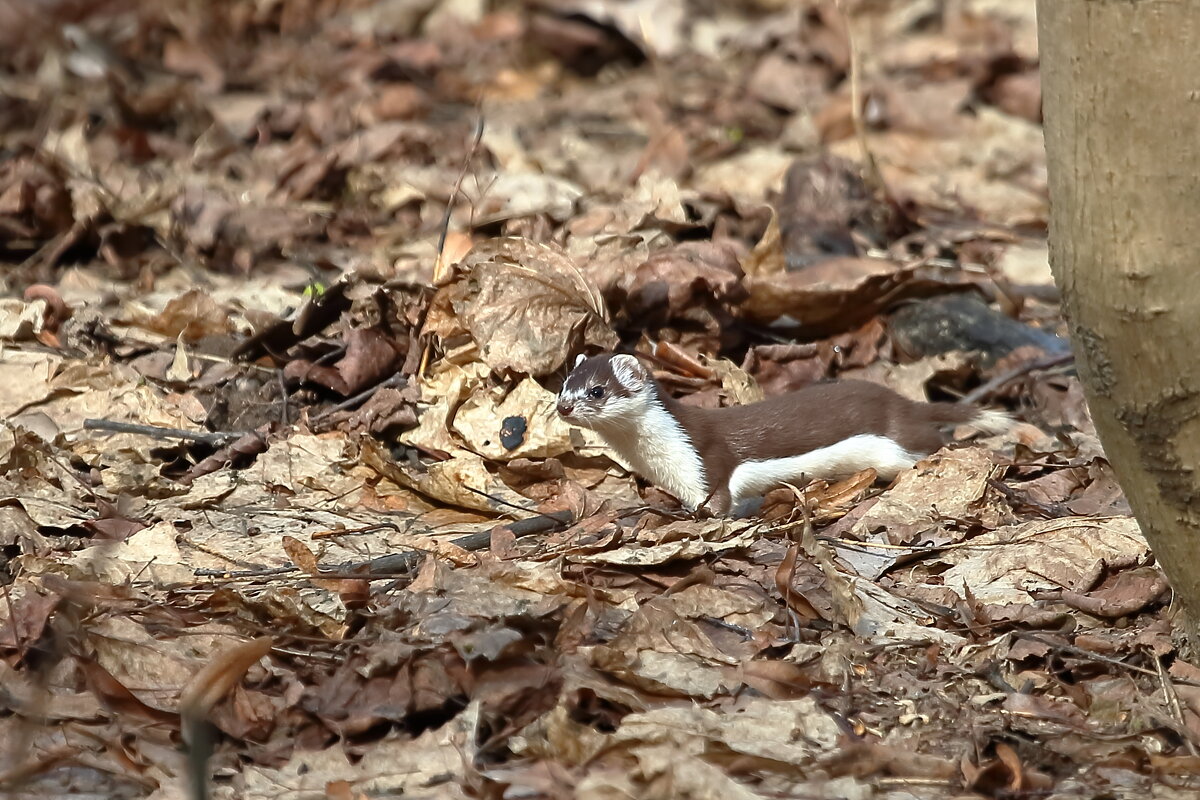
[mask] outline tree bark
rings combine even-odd
[[[1061,293],[1082,380],[1100,439],[1149,543],[1173,587],[1192,647],[1200,646],[1200,436],[1200,226],[1196,225],[1200,207],[1200,2],[1184,0],[1038,0],[1041,70],[1051,206],[1051,264]]]

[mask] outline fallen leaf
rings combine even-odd
[[[482,360],[494,370],[507,370],[540,377],[562,369],[570,356],[588,346],[610,349],[617,341],[607,325],[607,316],[597,291],[570,258],[557,249],[522,239],[510,238],[481,243],[463,260],[458,277],[438,293],[477,344]],[[433,329],[446,324],[432,313],[426,328]]]
[[[179,708],[182,715],[202,718],[207,716],[215,705],[243,678],[248,669],[269,653],[274,643],[273,637],[265,636],[229,648],[214,655],[211,661],[196,674],[184,689],[179,698]]]

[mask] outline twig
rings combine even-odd
[[[369,579],[382,579],[410,573],[425,554],[418,551],[406,551],[401,553],[393,553],[363,562],[351,562],[320,570],[319,574],[311,577],[328,578]],[[560,511],[515,521],[502,526],[518,538],[548,531],[562,525],[568,525],[576,520],[570,511]],[[298,571],[297,567],[289,565],[281,567],[235,571],[208,569],[196,569],[193,573],[198,577],[223,578],[258,578],[289,574]],[[452,538],[451,543],[465,550],[476,551],[485,549],[491,544],[491,530]],[[381,523],[368,529],[391,528],[400,531],[396,523]]]
[[[167,427],[136,424],[96,418],[86,418],[83,425],[85,430],[97,430],[115,433],[131,433],[159,439],[182,439],[216,445],[247,435],[241,432],[199,432]]]
[[[285,427],[290,426],[290,416],[288,406],[288,393],[284,371],[281,367],[276,370],[276,377],[280,392],[281,407],[280,418],[281,425]]]
[[[1032,509],[1047,519],[1063,518],[1076,515],[1071,509],[1060,503],[1043,503],[1022,495],[1011,487],[999,480],[988,478],[985,483],[994,490],[1003,495],[1010,504],[1019,504]]]
[[[846,9],[842,0],[836,0],[836,4],[845,24],[849,62],[849,74],[851,109],[851,120],[865,163],[868,182],[874,184],[873,188],[890,201],[892,195],[884,179],[868,142],[862,110],[861,73],[861,61],[854,34],[852,14]]]
[[[1066,352],[1030,361],[1013,368],[991,379],[960,398],[959,404],[973,404],[993,394],[1012,381],[1032,371],[1050,368],[1064,364],[1074,360],[1074,353]]]
[[[485,498],[500,505],[506,506],[526,513],[537,513],[531,509],[508,501],[463,483],[463,487],[469,491]]]
[[[374,559],[359,565],[344,565],[341,569],[352,572],[363,570],[370,576],[394,575],[410,572],[424,555],[416,550],[402,553],[392,554]],[[512,522],[502,526],[518,538],[548,531],[562,525],[568,525],[575,521],[573,513],[569,511],[559,511]],[[491,530],[467,535],[451,540],[452,544],[469,551],[477,551],[485,549],[490,546],[492,534]]]
[[[1066,643],[1047,640],[1032,632],[1014,631],[1014,636],[1031,640],[1055,650],[1062,651],[1082,659],[1101,662],[1137,673],[1157,678],[1157,671],[1141,667],[1113,658],[1077,647]]]
[[[1186,723],[1177,693],[1168,674],[1163,667],[1162,660],[1156,655],[1151,653],[1158,675],[1165,701],[1178,727],[1177,731],[1181,736],[1190,755],[1194,757],[1199,754],[1195,744],[1188,733],[1189,729]]]
[[[202,717],[185,712],[182,716],[186,755],[185,772],[188,778],[191,800],[207,800],[210,796],[210,774],[209,763],[215,744],[215,730],[213,725]]]
[[[485,120],[481,111],[476,124],[472,143],[447,201],[447,206],[443,219],[437,247],[434,274],[435,285],[441,277],[445,266],[443,256],[454,204],[460,192],[462,183],[479,148],[485,128]]]
[[[371,398],[376,393],[382,389],[404,386],[407,382],[407,378],[401,374],[397,373],[375,385],[355,395],[340,402],[312,418],[313,423],[324,419],[332,414],[352,408]]]

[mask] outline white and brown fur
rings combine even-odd
[[[707,410],[682,404],[661,390],[648,371],[633,355],[603,355],[577,360],[560,393],[557,411],[568,421],[596,431],[635,472],[679,498],[688,509],[703,507],[722,515],[741,502],[782,484],[814,479],[837,479],[873,467],[881,479],[890,480],[945,444],[947,427],[962,423],[985,433],[999,433],[1013,425],[1007,414],[946,403],[914,402],[883,386],[863,381],[844,381],[818,384],[749,405]]]

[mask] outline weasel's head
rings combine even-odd
[[[621,354],[590,357],[579,356],[558,397],[557,410],[566,421],[585,427],[600,427],[621,423],[644,413],[655,399],[653,382],[649,372],[634,356]]]

